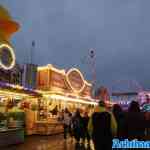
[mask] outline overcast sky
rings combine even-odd
[[[111,89],[112,88],[122,90],[136,90],[141,87],[144,89],[150,89],[150,13],[150,0],[0,0],[0,3],[9,9],[14,19],[21,23],[21,30],[13,36],[12,41],[14,45],[17,57],[17,61],[20,63],[27,63],[29,60],[31,45],[32,40],[35,40],[34,63],[41,65],[45,65],[49,63],[53,64],[61,68],[65,68],[78,67],[84,74],[86,79],[92,80],[91,69],[85,61],[83,64],[83,59],[87,56],[90,48],[94,48],[96,55],[96,68],[97,84],[107,86]]]

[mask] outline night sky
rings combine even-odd
[[[150,0],[0,0],[0,4],[8,8],[13,18],[21,24],[21,30],[12,37],[12,42],[14,46],[18,63],[28,63],[30,59],[31,44],[34,39],[35,43],[35,48],[33,51],[34,56],[33,58],[33,62],[40,65],[45,65],[50,63],[59,68],[64,68],[68,69],[72,67],[78,67],[84,74],[86,79],[92,80],[91,69],[88,64],[88,62],[83,60],[88,57],[89,49],[94,48],[95,52],[97,84],[99,86],[103,85],[109,87],[109,89],[124,91],[131,91],[139,90],[139,88],[146,89],[150,89],[150,13]]]

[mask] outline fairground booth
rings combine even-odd
[[[35,86],[35,82],[34,78],[36,78],[36,75],[35,70],[36,66],[32,65],[23,65],[23,68],[16,64],[14,67],[8,70],[5,68],[1,68],[0,71],[0,146],[19,143],[24,142],[24,135],[27,134],[33,134],[35,130],[33,130],[36,117],[37,116],[35,111],[36,109],[37,104],[37,100],[43,96],[37,92],[36,93]]]
[[[38,100],[38,113],[36,125],[36,132],[39,134],[49,134],[61,132],[63,128],[62,129],[62,125],[58,120],[58,118],[61,112],[66,108],[71,112],[75,112],[77,108],[80,108],[81,112],[88,111],[89,113],[91,112],[93,107],[97,104],[93,98],[92,100],[91,90],[92,86],[89,82],[85,80],[83,75],[78,69],[74,68],[68,70],[64,70],[58,69],[50,64],[46,66],[44,66],[38,67],[38,71],[37,84],[38,92],[43,95],[43,98]]]
[[[0,83],[0,146],[12,144],[15,144],[24,142],[24,136],[26,132],[30,132],[31,128],[33,127],[35,115],[34,112],[34,106],[37,99],[37,98],[41,96],[33,90],[25,88],[19,85],[12,84],[1,82]]]

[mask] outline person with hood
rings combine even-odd
[[[71,120],[70,113],[67,108],[66,108],[63,115],[63,119],[64,133],[64,139],[68,138],[67,137],[68,132],[69,134],[69,128]]]
[[[118,104],[114,104],[112,108],[112,111],[115,118],[117,122],[117,138],[122,139],[124,139],[126,134],[125,131],[125,114],[120,105]]]
[[[104,101],[99,101],[99,105],[96,107],[95,111],[92,115],[89,121],[88,127],[89,133],[90,134],[94,144],[95,150],[111,150],[112,148],[112,142],[113,136],[115,136],[117,132],[117,124],[115,118],[111,112],[110,112],[106,109],[106,105]]]
[[[145,135],[146,124],[146,120],[144,115],[145,114],[141,112],[139,104],[137,101],[132,101],[130,104],[126,117],[126,125],[125,130],[126,128],[127,137],[129,140],[138,139],[138,140],[142,140]]]
[[[74,117],[73,118],[72,122],[73,124],[73,130],[74,136],[76,140],[76,143],[79,144],[81,138],[82,139],[84,135],[84,130],[83,119],[80,113],[80,111],[78,108],[77,110]]]
[[[88,132],[88,125],[89,119],[88,112],[85,112],[83,118],[84,134],[83,139],[83,144],[85,141],[86,138],[89,146],[90,144],[90,136]]]

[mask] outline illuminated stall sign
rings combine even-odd
[[[51,74],[51,86],[53,87],[57,87],[62,89],[66,89],[66,86],[64,80],[65,77],[61,74],[54,71],[52,71]]]
[[[86,85],[82,93],[83,96],[91,96],[91,86]]]
[[[15,55],[12,47],[6,44],[1,44],[0,47],[0,64],[1,68],[6,69],[4,70],[9,70],[13,68],[15,65]]]
[[[147,104],[143,105],[143,111],[146,112],[150,112],[150,104]]]
[[[51,65],[46,65],[48,66],[38,67],[38,77],[37,75],[38,83],[38,89],[43,90],[49,90],[57,92],[64,92],[65,96],[66,94],[69,96],[68,94],[78,94],[81,96],[85,96],[90,97],[91,95],[91,89],[92,85],[86,81],[85,81],[83,76],[79,70],[75,68],[73,68],[65,72],[65,70],[60,70],[56,68],[55,68]]]
[[[46,90],[50,87],[49,82],[50,82],[49,79],[50,78],[49,75],[50,70],[46,69],[42,70],[39,70],[37,76],[37,83],[38,89],[41,89]]]
[[[72,90],[74,91],[72,92],[78,93],[82,92],[85,87],[85,82],[83,76],[79,70],[74,68],[72,69],[71,69],[67,72],[66,77],[67,82]]]

